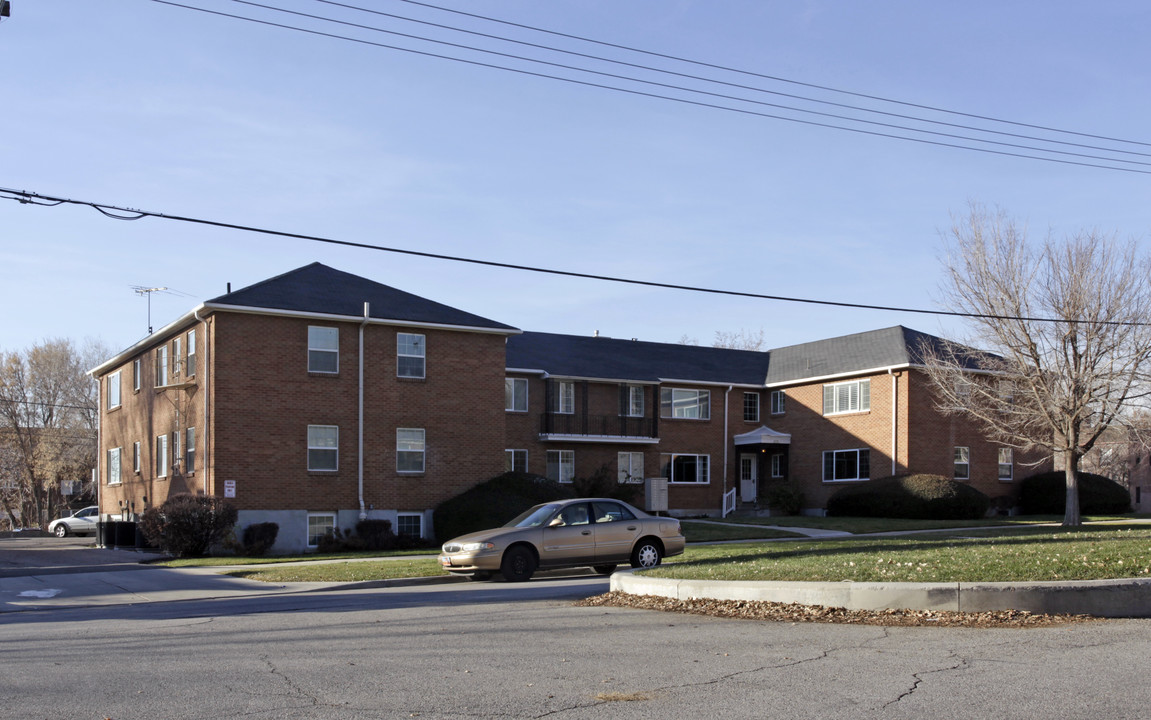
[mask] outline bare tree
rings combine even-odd
[[[979,420],[989,438],[1012,448],[1043,451],[1062,460],[1066,478],[1065,526],[1080,525],[1078,476],[1080,460],[1111,426],[1125,424],[1134,403],[1146,395],[1146,364],[1151,352],[1151,265],[1135,246],[1091,230],[1060,239],[1049,236],[1039,245],[1028,244],[1026,231],[999,211],[991,212],[972,204],[969,215],[952,224],[945,260],[944,303],[952,310],[977,315],[969,343],[995,355],[976,353],[956,344],[925,351],[927,371],[943,411],[969,414]]]
[[[717,348],[735,349],[759,351],[765,349],[765,331],[761,328],[757,333],[742,329],[737,332],[731,331],[716,331],[713,346]]]

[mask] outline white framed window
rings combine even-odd
[[[172,461],[173,467],[178,466],[181,459],[180,441],[181,439],[179,431],[173,431],[171,439],[171,445]]]
[[[156,375],[155,387],[162,387],[168,385],[168,348],[166,344],[156,348],[155,353]]]
[[[307,530],[308,534],[307,543],[307,547],[312,548],[316,548],[324,537],[332,535],[335,529],[335,514],[331,513],[309,513]]]
[[[167,477],[169,464],[168,459],[168,434],[156,436],[155,443],[155,473],[156,477]]]
[[[760,418],[760,395],[756,392],[745,392],[743,398],[744,398],[743,407],[743,419],[747,422],[758,422]]]
[[[142,383],[141,360],[137,357],[133,362],[133,387],[134,391],[138,391],[141,389]]]
[[[866,480],[870,478],[870,449],[856,449],[828,451],[823,453],[823,482]]]
[[[520,472],[524,473],[528,472],[528,451],[525,449],[505,449],[505,471],[510,472]]]
[[[572,482],[574,478],[574,451],[570,450],[547,450],[547,460],[546,477],[551,480],[566,483]]]
[[[396,432],[397,471],[403,473],[422,473],[425,469],[425,430],[421,428],[398,428]]]
[[[112,448],[107,451],[107,485],[113,485],[122,483],[121,466],[121,448]]]
[[[426,357],[426,340],[424,334],[397,333],[397,377],[424,378],[426,369],[425,365]]]
[[[870,409],[870,379],[860,380],[823,385],[823,415],[829,415],[842,413],[866,411]]]
[[[672,483],[705,484],[710,482],[709,468],[710,464],[710,455],[694,454],[661,453],[662,474]]]
[[[141,456],[141,444],[138,440],[133,443],[133,471],[138,474],[141,470],[142,459]]]
[[[524,378],[505,378],[505,410],[509,412],[527,412],[528,408],[528,380]]]
[[[121,371],[117,372],[107,376],[107,406],[109,410],[121,406]]]
[[[770,463],[771,477],[774,478],[780,478],[784,477],[783,464],[783,454],[781,453],[772,454]]]
[[[626,385],[624,388],[622,408],[621,414],[630,417],[643,417],[645,412],[645,388],[641,385]]]
[[[954,451],[954,479],[961,480],[969,479],[970,475],[970,447],[955,446]]]
[[[312,471],[338,471],[338,426],[318,425],[308,425],[307,430],[307,470]]]
[[[339,347],[338,328],[323,326],[308,326],[308,372],[318,373],[335,374],[339,372]]]
[[[190,427],[186,429],[185,454],[185,465],[184,469],[186,473],[192,473],[195,469],[195,427]]]
[[[998,479],[1003,482],[1011,482],[1013,479],[1013,448],[998,448]]]
[[[396,535],[402,537],[423,538],[423,518],[421,514],[413,513],[398,513],[396,525]]]
[[[181,373],[181,367],[183,360],[182,352],[183,354],[182,338],[178,337],[173,339],[172,344],[173,375],[178,377]]]
[[[660,413],[662,418],[680,418],[706,420],[710,420],[710,390],[671,388],[660,388]]]
[[[551,400],[550,412],[562,414],[574,414],[574,382],[570,381],[557,381],[554,386],[554,391]]]
[[[786,395],[784,390],[773,390],[770,395],[770,413],[773,415],[780,415],[786,413]]]
[[[190,377],[196,375],[196,358],[197,354],[196,341],[196,329],[188,330],[187,337],[187,352],[185,366],[185,374]]]
[[[618,474],[617,480],[621,484],[639,484],[643,483],[644,477],[644,454],[641,452],[619,452],[617,456]]]

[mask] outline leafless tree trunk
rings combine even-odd
[[[992,440],[1013,448],[1042,450],[1064,461],[1067,495],[1064,525],[1080,525],[1078,485],[1079,462],[1109,426],[1125,423],[1134,405],[1147,393],[1147,362],[1151,352],[1151,265],[1132,242],[1120,243],[1113,237],[1089,230],[1061,240],[1051,237],[1034,246],[1027,242],[1026,231],[999,211],[992,213],[974,204],[969,215],[954,223],[948,236],[943,303],[952,310],[975,315],[973,336],[966,343],[996,355],[992,357],[957,345],[925,349],[925,363],[942,411],[974,415]]]

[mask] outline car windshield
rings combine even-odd
[[[534,506],[527,510],[504,525],[504,527],[519,527],[523,528],[538,527],[547,522],[556,512],[560,508],[559,504],[551,503]]]

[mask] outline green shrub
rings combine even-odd
[[[279,524],[272,522],[264,522],[249,525],[243,529],[241,551],[247,556],[264,556],[274,544],[278,535]]]
[[[355,534],[359,539],[363,550],[390,550],[395,548],[397,536],[393,533],[391,520],[383,519],[365,519],[357,522],[355,529]]]
[[[433,513],[433,520],[438,538],[443,541],[468,533],[501,526],[523,511],[536,504],[577,496],[574,491],[574,484],[561,484],[533,474],[514,472],[508,472],[480,484],[459,495],[440,504]]]
[[[643,489],[643,484],[627,483],[620,483],[615,475],[607,465],[603,465],[597,471],[587,478],[574,478],[572,482],[573,497],[593,497],[617,499],[634,505]]]
[[[774,482],[768,484],[761,489],[760,496],[767,505],[773,515],[798,515],[803,506],[805,496],[794,484],[783,482]]]
[[[141,520],[141,530],[148,541],[164,551],[180,557],[201,556],[206,555],[212,546],[220,543],[231,534],[238,515],[234,506],[222,498],[187,494],[179,494],[171,497],[158,507],[147,508]]]
[[[1064,514],[1066,506],[1066,480],[1064,471],[1054,471],[1030,476],[1022,481],[1020,488],[1020,511],[1024,514]],[[1110,479],[1096,474],[1080,472],[1078,477],[1080,512],[1084,514],[1122,514],[1132,512],[1129,490]]]
[[[834,494],[828,501],[827,515],[842,516],[923,519],[977,519],[986,516],[991,500],[984,494],[968,485],[938,475],[914,474],[884,478],[845,487]]]

